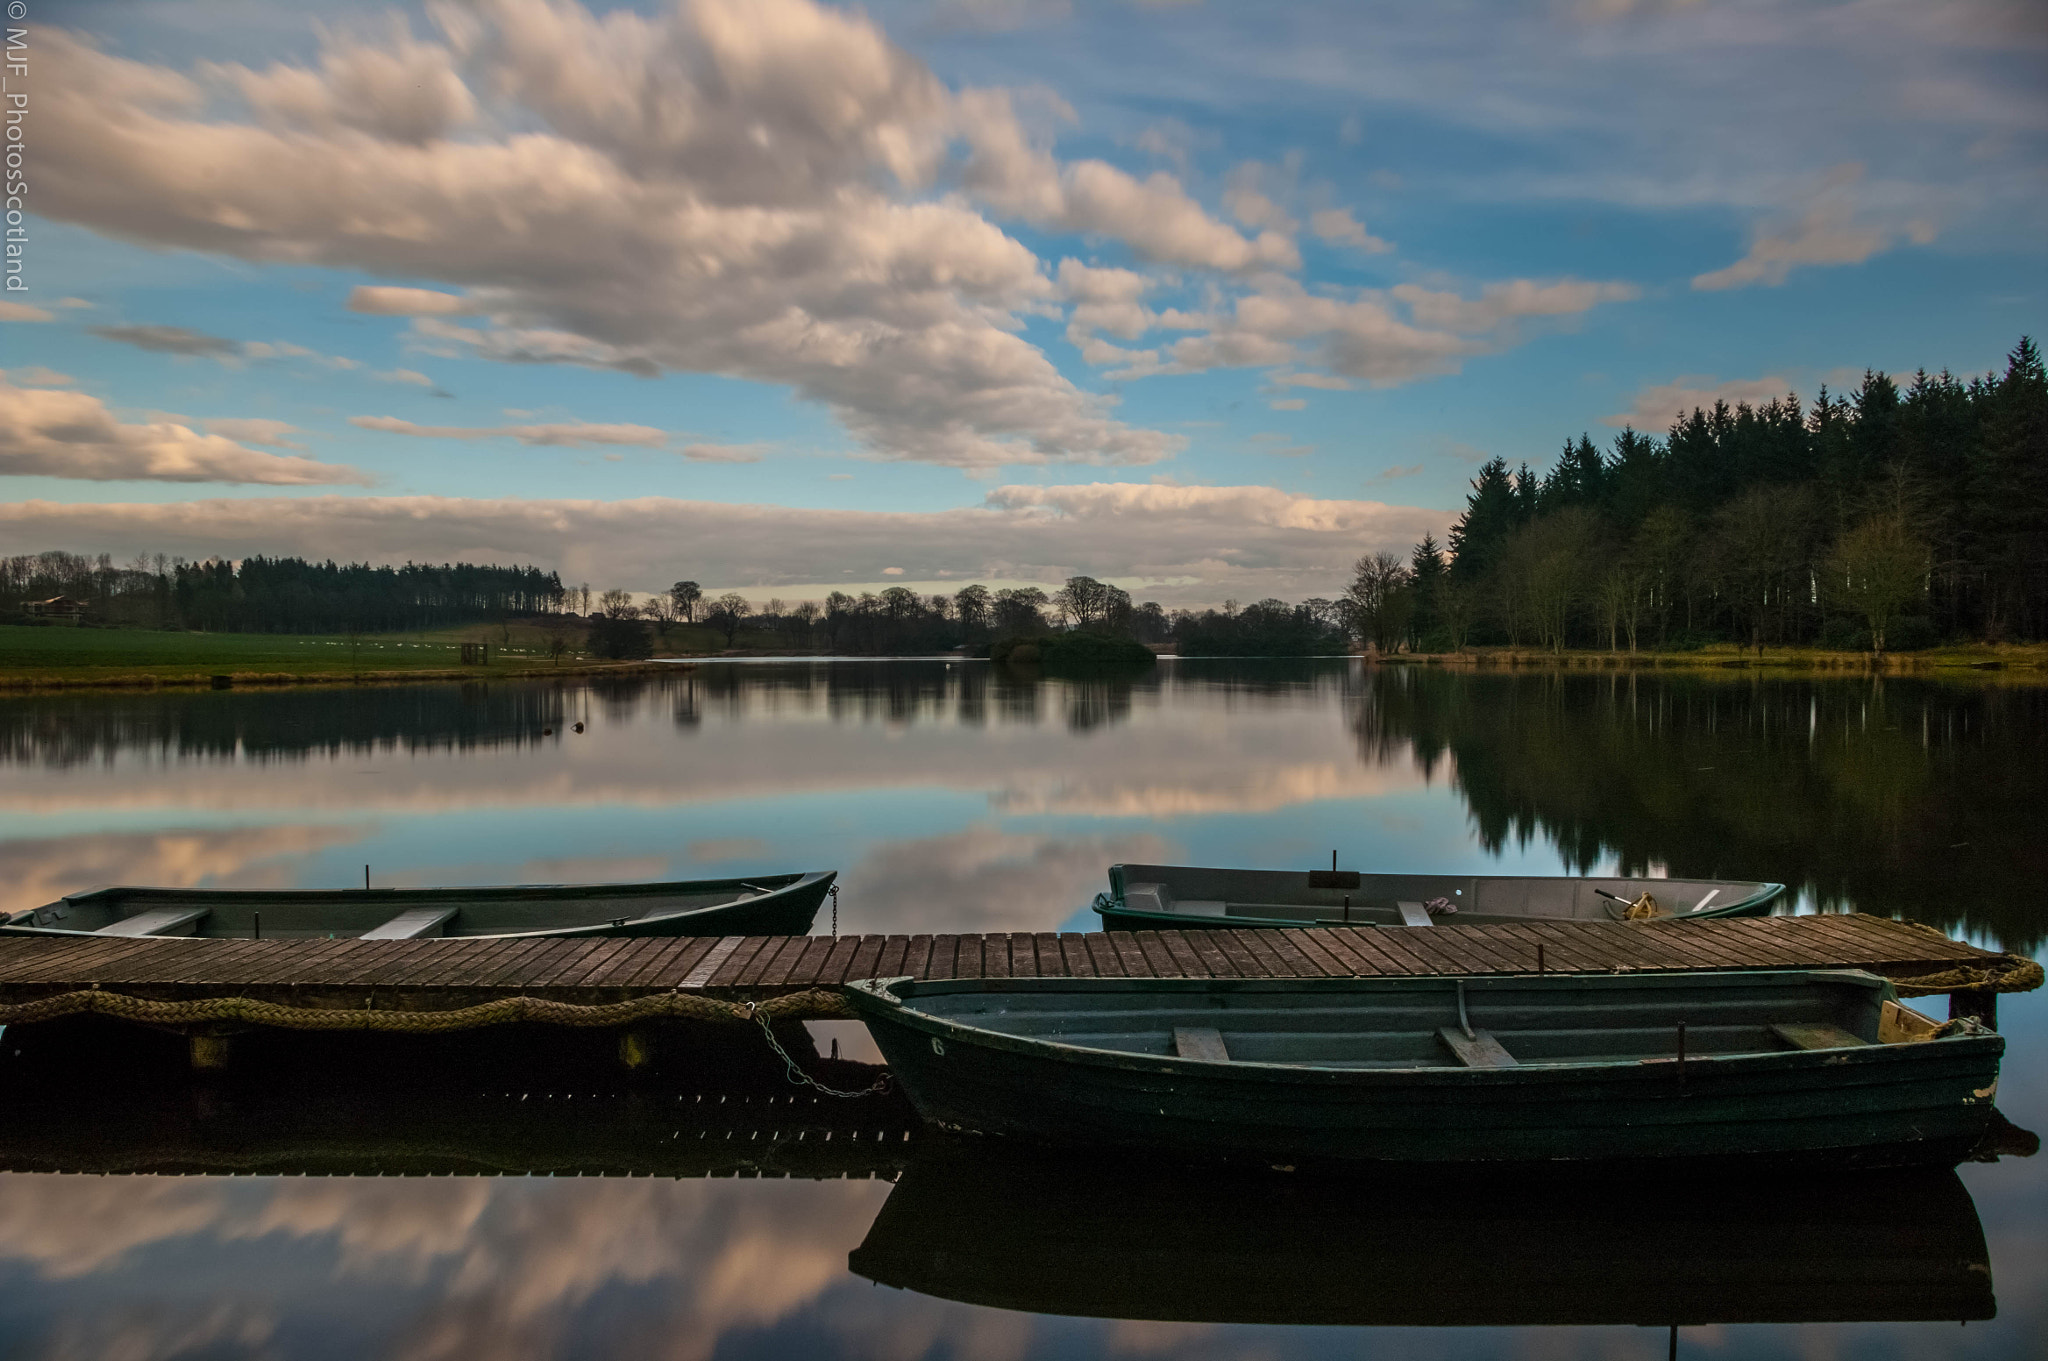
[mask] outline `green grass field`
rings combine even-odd
[[[354,641],[332,636],[234,634],[56,627],[0,626],[0,681],[46,680],[74,683],[154,676],[166,681],[211,674],[344,675],[365,672],[450,670],[460,668],[459,644],[472,641],[492,644],[490,667],[468,669],[482,674],[553,668],[542,632],[532,627],[514,624],[508,641],[499,628],[474,627],[414,633],[367,636]],[[573,646],[560,665],[587,664],[590,660]],[[581,644],[580,631],[570,635],[573,644]]]
[[[478,675],[542,672],[601,664],[582,649],[586,628],[573,623],[563,633],[570,646],[558,663],[548,658],[548,630],[533,622],[515,621],[508,625],[482,624],[415,632],[367,635],[353,641],[340,636],[182,632],[130,629],[0,625],[0,685],[19,686],[43,682],[58,685],[145,683],[150,676],[163,683],[185,683],[217,674],[339,678],[368,673],[455,671]],[[724,636],[709,627],[674,625],[658,636],[656,656],[700,656],[724,649]],[[459,648],[465,642],[489,643],[490,666],[462,668]],[[772,647],[775,639],[743,629],[736,641],[740,647]]]

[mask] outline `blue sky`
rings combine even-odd
[[[0,534],[9,549],[534,560],[596,584],[652,591],[683,575],[764,598],[883,583],[1050,582],[1083,570],[1172,604],[1335,593],[1357,554],[1443,531],[1479,459],[1546,461],[1565,437],[1667,422],[1682,404],[1852,382],[1863,368],[1985,370],[2043,317],[2048,21],[2034,4],[1631,0],[1432,4],[894,3],[844,10],[791,0],[613,6],[522,0],[414,6],[43,0],[29,17],[27,225],[19,289],[0,294]]]

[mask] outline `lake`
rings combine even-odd
[[[1725,1188],[1663,1183],[1479,1186],[1257,1177],[1007,1160],[913,1138],[895,1106],[796,1101],[771,1071],[641,1090],[589,1043],[414,1059],[399,1050],[258,1086],[193,1084],[153,1036],[141,1058],[56,1052],[14,1029],[0,1043],[0,1161],[0,1188],[0,1357],[822,1357],[1003,1361],[1059,1357],[1666,1356],[1673,1323],[1680,1355],[2015,1357],[2048,1355],[2048,1163],[2011,1156],[1944,1174]],[[1092,899],[1115,861],[1344,867],[1503,873],[1626,872],[1785,881],[1787,912],[1858,910],[1911,918],[1993,948],[2039,955],[2048,939],[2048,689],[1984,680],[1764,678],[1763,673],[1466,672],[1332,660],[1169,661],[1138,681],[1025,679],[960,660],[809,660],[712,662],[651,679],[0,698],[0,910],[107,883],[314,888],[385,885],[707,877],[838,867],[842,932],[1093,930]],[[2048,997],[2001,998],[2008,1049],[1998,1104],[2023,1129],[2048,1128]],[[805,1130],[761,1175],[737,1147]],[[51,1098],[52,1063],[74,1061],[94,1084]]]

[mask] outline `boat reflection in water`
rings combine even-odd
[[[1313,1178],[1277,1172],[1166,1171],[1097,1160],[999,1153],[958,1140],[923,1143],[848,1265],[880,1284],[973,1304],[1040,1313],[1174,1322],[1418,1326],[1957,1321],[1990,1319],[1996,1312],[1985,1237],[1970,1195],[1954,1172],[1927,1170],[1746,1181],[1420,1178]]]

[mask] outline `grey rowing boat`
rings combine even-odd
[[[338,890],[234,890],[114,887],[73,894],[39,908],[16,912],[0,923],[0,934],[59,936],[192,936],[238,938],[352,938],[394,940],[439,937],[604,937],[804,934],[837,876],[829,871],[693,881]]]
[[[1122,864],[1109,868],[1110,892],[1097,896],[1093,907],[1109,930],[1216,927],[1399,926],[1494,924],[1532,920],[1622,920],[1647,893],[1651,901],[1635,909],[1634,916],[1709,918],[1763,915],[1785,890],[1779,883],[1701,879],[1365,873],[1335,870],[1296,871]]]

